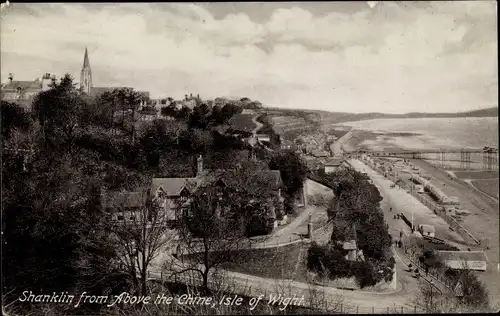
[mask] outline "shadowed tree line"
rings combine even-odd
[[[54,82],[50,89],[41,93],[34,99],[32,112],[26,112],[18,105],[2,101],[2,201],[4,236],[3,260],[4,304],[11,304],[24,290],[29,289],[35,293],[50,294],[54,291],[74,293],[90,292],[94,295],[105,295],[126,290],[132,293],[143,293],[148,289],[135,277],[134,268],[144,272],[152,257],[143,255],[152,249],[151,238],[146,245],[143,227],[135,227],[124,234],[110,224],[109,216],[102,204],[102,190],[135,190],[155,176],[193,176],[194,158],[199,154],[204,154],[220,165],[237,166],[242,160],[241,152],[251,149],[241,139],[216,131],[215,126],[242,110],[229,104],[219,109],[215,105],[209,112],[201,103],[196,107],[193,115],[171,121],[155,120],[140,130],[136,128],[135,115],[145,97],[131,89],[118,89],[93,98],[77,92],[70,75],[66,75],[59,83]],[[258,213],[267,209],[264,192],[255,191],[263,200],[249,208],[243,207],[243,200],[230,199],[234,210],[241,210],[249,221],[264,220],[261,227],[269,228],[269,221]],[[80,310],[59,305],[54,314],[94,314],[98,311],[84,305]],[[296,172],[292,167],[280,168],[283,177],[288,172]],[[149,206],[146,214],[149,222],[155,206]],[[23,314],[31,307],[25,303],[18,312]],[[137,265],[122,264],[127,257],[129,263],[137,260]],[[297,186],[296,182],[287,180],[288,185]]]
[[[392,239],[388,231],[388,226],[385,222],[379,204],[382,198],[377,188],[366,180],[362,174],[350,169],[346,169],[322,176],[323,180],[334,190],[334,196],[327,210],[328,216],[333,226],[331,241],[325,246],[316,245],[311,247],[309,255],[309,268],[320,273],[328,272],[331,278],[355,276],[361,287],[374,285],[382,280],[391,281],[395,262],[391,250]],[[343,248],[343,243],[355,240],[357,249],[362,250],[364,260],[352,263],[343,257],[348,253]]]

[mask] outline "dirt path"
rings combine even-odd
[[[252,134],[255,136],[256,135],[258,130],[261,128],[262,128],[263,124],[257,121],[257,118],[262,114],[258,114],[252,118],[252,123],[253,121],[256,125],[256,127],[253,131],[252,129]]]
[[[309,213],[312,217],[315,213],[322,212],[326,212],[326,208],[318,207],[307,205],[300,213],[296,218],[285,227],[270,236],[270,238],[266,240],[265,244],[278,244],[291,241],[292,239],[296,239],[298,235],[307,233],[307,228],[302,228],[304,223],[309,220]],[[311,180],[307,179],[305,182],[304,187],[307,195],[310,196],[317,194],[321,194],[327,197],[333,197],[333,193],[332,190],[323,185]]]

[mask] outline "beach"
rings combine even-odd
[[[434,153],[425,155],[422,160],[411,159],[411,163],[418,167],[421,173],[430,176],[434,184],[449,196],[458,197],[461,206],[472,213],[464,219],[462,225],[482,242],[482,246],[472,245],[470,247],[481,247],[485,250],[488,257],[488,268],[486,272],[479,274],[480,279],[486,284],[495,303],[499,302],[500,292],[498,288],[499,276],[498,268],[499,262],[499,238],[498,171],[483,171],[482,154],[472,154],[469,169],[464,171],[460,162],[460,153],[456,154],[447,154],[447,161],[443,165]],[[465,148],[476,149],[486,146],[498,147],[498,139],[497,130],[498,126],[497,117],[479,120],[469,120],[457,119],[455,127],[451,124],[449,119],[433,119],[427,126],[427,131],[421,120],[410,119],[388,120],[375,120],[345,123],[352,128],[352,136],[343,146],[344,151],[354,151],[358,149],[375,150],[433,150],[440,149],[445,150]],[[464,124],[467,130],[476,128],[477,132],[467,134],[464,130]]]

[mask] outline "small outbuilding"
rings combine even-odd
[[[486,271],[487,267],[487,257],[484,251],[438,251],[438,255],[442,260],[445,265],[452,269],[462,270],[463,269],[469,269],[479,271]]]

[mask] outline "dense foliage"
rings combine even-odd
[[[333,230],[330,243],[334,245],[341,244],[346,241],[355,240],[358,248],[363,252],[365,268],[354,268],[350,273],[363,274],[372,271],[374,281],[379,281],[383,279],[390,280],[392,276],[392,270],[395,262],[392,256],[391,247],[392,238],[388,232],[388,227],[384,220],[379,204],[382,198],[377,188],[366,180],[362,174],[353,170],[347,169],[332,174],[324,175],[323,179],[334,191],[335,196],[332,200],[327,210],[329,218],[333,224]],[[367,270],[368,265],[374,269]],[[377,274],[373,271],[383,271]]]
[[[2,101],[2,167],[3,269],[2,275],[5,304],[15,300],[21,292],[27,289],[37,293],[68,292],[72,293],[91,292],[96,295],[120,291],[130,284],[130,271],[125,271],[118,263],[120,259],[116,242],[110,233],[109,220],[101,203],[101,190],[136,190],[138,185],[154,175],[172,172],[177,176],[192,176],[195,157],[205,151],[211,151],[214,160],[222,155],[235,162],[238,153],[246,148],[241,141],[217,133],[209,126],[202,129],[195,123],[189,128],[188,115],[173,121],[158,120],[151,122],[142,130],[136,129],[136,114],[143,97],[132,89],[120,89],[92,98],[78,93],[70,76],[66,74],[59,83],[54,82],[50,90],[39,93],[33,101],[33,113],[25,113],[23,109],[15,104]],[[60,313],[78,312],[95,315],[96,311],[71,310]],[[220,111],[228,115],[238,110],[229,107]]]

